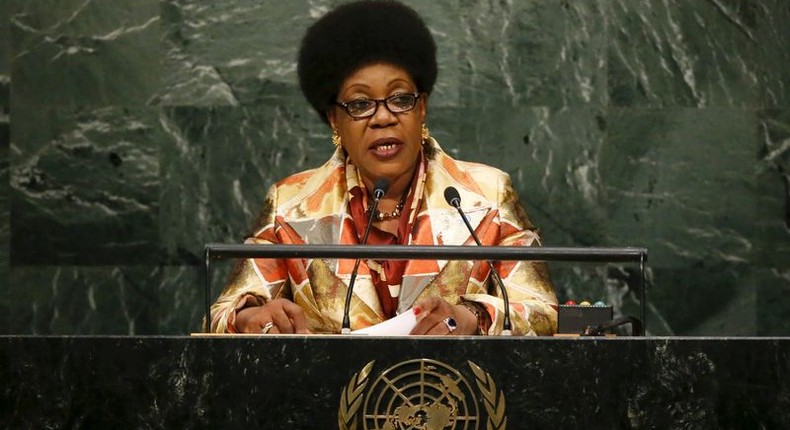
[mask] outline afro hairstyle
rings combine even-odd
[[[344,4],[330,11],[309,27],[302,41],[298,57],[298,76],[301,89],[307,100],[324,121],[328,123],[327,111],[334,103],[342,83],[348,76],[361,67],[380,62],[397,65],[408,72],[417,86],[418,91],[430,93],[437,78],[436,46],[428,28],[420,16],[411,8],[398,2],[390,0],[364,0]]]

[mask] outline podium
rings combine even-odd
[[[354,428],[543,429],[699,429],[790,428],[790,338],[676,338],[620,337],[616,338],[418,337],[379,338],[333,335],[295,336],[255,336],[127,337],[0,337],[0,356],[3,392],[1,425],[10,429],[70,428],[123,429],[321,429]]]

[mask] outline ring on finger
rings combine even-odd
[[[448,317],[443,320],[443,322],[447,328],[449,333],[450,333],[454,332],[457,328],[457,324],[456,320],[452,317]]]
[[[262,327],[261,332],[262,334],[266,334],[274,327],[274,323],[270,321],[269,321]]]

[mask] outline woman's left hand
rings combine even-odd
[[[452,305],[445,300],[439,297],[429,297],[419,301],[414,305],[413,310],[417,319],[417,324],[412,330],[410,334],[415,335],[473,335],[477,333],[478,327],[478,323],[476,315],[466,307],[462,305]]]

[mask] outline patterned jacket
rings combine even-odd
[[[408,245],[476,245],[456,210],[446,203],[442,191],[452,185],[461,193],[462,207],[484,246],[540,246],[536,228],[530,223],[507,174],[490,166],[454,160],[445,153],[432,138],[422,147],[427,163],[416,190],[422,197],[413,201],[421,207],[411,209],[412,227]],[[246,259],[237,264],[226,287],[212,307],[212,330],[216,332],[234,332],[235,311],[251,304],[261,304],[278,297],[290,299],[303,308],[310,331],[317,333],[339,333],[348,282],[355,260],[299,259]],[[251,235],[244,243],[263,244],[358,244],[359,240],[348,210],[348,178],[353,167],[346,159],[341,148],[323,166],[290,176],[270,188],[261,214]],[[398,313],[408,310],[420,298],[438,294],[454,305],[462,299],[482,304],[488,311],[493,323],[488,334],[497,334],[502,328],[502,302],[489,275],[490,269],[486,262],[413,260],[406,264],[399,295]],[[555,333],[557,324],[557,300],[544,262],[513,261],[494,263],[508,290],[514,334],[545,335]],[[351,329],[355,330],[382,322],[385,318],[369,271],[376,263],[362,260],[358,271],[351,307]]]

